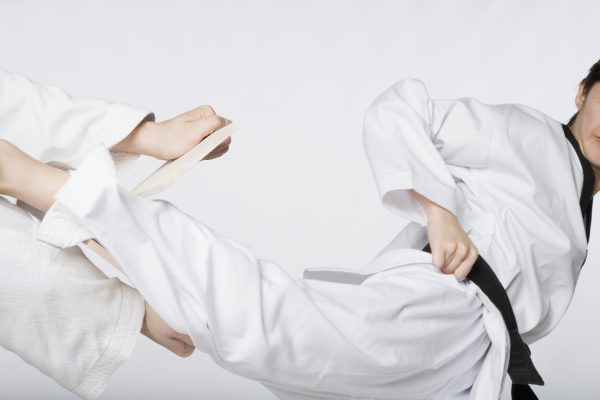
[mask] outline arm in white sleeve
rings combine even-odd
[[[409,189],[413,189],[435,203],[456,214],[457,206],[456,187],[448,165],[476,168],[488,167],[493,134],[492,123],[493,114],[491,107],[471,98],[464,98],[453,100],[439,100],[430,98],[422,82],[412,79],[405,79],[395,84],[380,95],[369,108],[365,115],[363,139],[365,149],[383,205],[407,220],[425,225],[426,219],[423,209],[418,202],[410,193]]]
[[[122,103],[113,103],[91,98],[75,98],[56,87],[34,82],[21,74],[0,70],[0,137],[11,142],[33,157],[46,163],[51,163],[66,168],[76,168],[94,146],[102,144],[109,148],[121,141],[142,121],[155,119],[153,114]],[[111,153],[120,174],[126,170],[139,155],[113,151]]]
[[[26,212],[0,197],[0,312],[0,346],[17,354],[20,358],[64,387],[84,399],[95,399],[103,392],[111,376],[120,365],[131,357],[140,331],[144,315],[144,301],[136,291],[115,279],[108,279],[88,261],[78,248],[60,249],[34,239],[37,224]],[[3,379],[11,379],[10,371],[3,371]]]

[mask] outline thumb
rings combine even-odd
[[[185,341],[175,338],[168,338],[165,347],[174,353],[181,357],[188,357],[194,352],[195,348],[192,344],[186,343]]]
[[[193,347],[195,346],[189,335],[180,333],[175,331],[174,332],[173,336],[172,334],[170,338],[175,339],[183,342],[188,345],[188,346]]]
[[[445,255],[443,251],[437,247],[434,248],[432,245],[432,264],[438,268],[442,268],[445,264]]]

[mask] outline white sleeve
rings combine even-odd
[[[54,86],[36,83],[21,74],[0,70],[0,137],[11,142],[34,158],[44,162],[67,168],[76,168],[93,147],[101,143],[109,148],[121,141],[143,120],[154,120],[153,114],[122,103],[113,103],[91,98],[75,98]],[[123,172],[137,159],[138,155],[124,152],[111,152],[119,173]]]
[[[96,399],[103,392],[111,376],[119,366],[131,357],[139,336],[144,314],[144,301],[136,291],[114,279],[108,279],[89,262],[78,248],[60,249],[33,239],[37,223],[20,208],[0,197],[0,318],[0,346],[16,354],[27,363],[54,380],[59,384],[84,399]],[[4,379],[10,379],[10,371],[3,371]]]
[[[382,202],[389,209],[409,221],[426,225],[426,217],[420,204],[410,193],[409,189],[413,189],[435,203],[456,214],[457,206],[456,185],[447,165],[475,168],[487,168],[489,161],[493,133],[492,108],[471,98],[464,98],[453,100],[438,100],[430,98],[422,82],[414,79],[405,79],[395,84],[381,94],[367,110],[364,121],[363,142]]]

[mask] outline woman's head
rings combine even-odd
[[[576,104],[578,111],[571,119],[568,124],[571,128],[579,143],[583,154],[596,168],[600,168],[600,60],[591,67],[587,76],[581,81],[576,99]]]

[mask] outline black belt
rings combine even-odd
[[[512,390],[512,400],[538,400],[538,398],[530,387],[529,384],[540,385],[544,385],[544,381],[537,371],[531,359],[531,352],[527,344],[523,342],[518,330],[516,319],[509,299],[504,288],[494,272],[484,259],[479,256],[467,277],[471,281],[476,284],[497,308],[500,312],[508,331],[511,346],[509,358],[508,373],[513,383]],[[429,243],[421,250],[431,253],[431,249]]]

